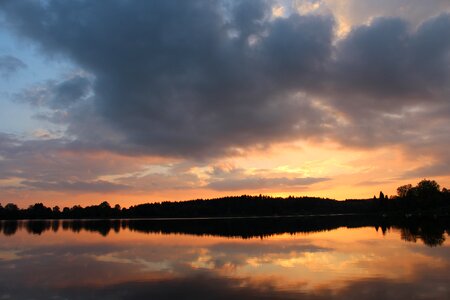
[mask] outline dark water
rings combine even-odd
[[[398,226],[381,224],[369,225],[364,218],[352,221],[342,228],[339,217],[332,219],[301,219],[207,220],[147,221],[143,220],[67,221],[0,222],[0,299],[383,299],[450,299],[450,253],[448,228],[437,225],[435,221]]]

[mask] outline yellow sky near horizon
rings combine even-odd
[[[116,183],[131,183],[136,187],[132,189],[104,192],[66,191],[18,190],[8,189],[0,191],[0,202],[4,205],[9,202],[18,203],[20,207],[26,207],[31,204],[41,202],[48,206],[57,205],[61,207],[79,205],[85,206],[108,201],[111,205],[118,204],[125,207],[142,203],[166,201],[181,201],[201,198],[205,199],[246,194],[251,195],[263,194],[275,197],[300,196],[311,196],[329,198],[340,200],[351,199],[370,199],[381,191],[388,195],[395,195],[397,186],[409,183],[414,185],[424,178],[401,178],[405,172],[424,165],[420,159],[413,160],[405,155],[400,147],[387,147],[370,150],[366,149],[351,149],[335,144],[297,142],[275,146],[264,150],[255,150],[245,155],[223,159],[215,163],[198,166],[194,165],[179,167],[176,162],[172,165],[165,160],[166,164],[158,165],[158,160],[137,158],[132,159],[108,154],[95,154],[97,159],[108,160],[113,164],[121,165],[120,159],[124,159],[126,163],[140,165],[144,161],[150,162],[150,170],[135,173],[125,173],[114,176]],[[270,178],[325,178],[316,183],[301,185],[280,184],[270,187]],[[208,182],[226,180],[228,176],[241,185],[222,188],[208,187]],[[263,178],[268,181],[250,188],[246,188],[248,178]],[[449,186],[450,176],[434,177],[442,187]],[[218,169],[223,173],[216,177],[212,174]],[[180,168],[179,179],[175,173],[173,168]],[[192,181],[186,185],[186,178]]]

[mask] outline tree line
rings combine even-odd
[[[256,196],[245,195],[233,197],[225,197],[206,200],[200,199],[187,201],[147,203],[133,206],[126,208],[119,205],[111,206],[108,202],[84,207],[77,205],[61,209],[57,206],[47,207],[42,203],[37,203],[21,210],[16,204],[8,203],[3,207],[0,203],[0,219],[92,219],[137,218],[187,218],[210,217],[237,217],[260,216],[316,215],[327,214],[450,214],[450,191],[445,188],[441,189],[437,181],[424,179],[415,186],[409,184],[401,186],[397,189],[397,195],[389,197],[381,191],[379,196],[372,199],[351,200],[339,201],[333,199],[312,197],[296,197],[290,196],[286,198],[266,196],[262,195]]]

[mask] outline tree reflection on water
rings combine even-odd
[[[324,216],[318,217],[163,220],[52,220],[6,221],[0,223],[0,299],[271,299],[449,299],[450,261],[449,246],[445,239],[450,229],[444,218],[408,218],[394,220],[364,216]]]
[[[450,234],[450,221],[443,218],[405,218],[398,220],[358,215],[335,216],[293,217],[243,218],[232,218],[210,219],[206,218],[194,219],[142,219],[108,220],[41,220],[7,221],[0,222],[0,231],[6,236],[14,235],[18,230],[25,230],[30,234],[35,234],[39,235],[47,231],[59,232],[59,230],[70,231],[77,233],[81,231],[96,232],[106,237],[111,231],[118,233],[122,230],[134,231],[143,233],[186,234],[201,236],[217,236],[247,239],[257,237],[262,238],[284,233],[295,234],[301,233],[305,234],[332,230],[342,227],[352,228],[367,227],[374,227],[377,231],[381,228],[384,235],[389,229],[399,229],[403,240],[410,242],[422,241],[426,245],[432,247],[442,245],[445,240],[445,233]]]

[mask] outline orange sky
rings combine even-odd
[[[38,202],[51,206],[55,205],[64,206],[96,204],[105,201],[123,206],[128,206],[142,203],[160,201],[185,200],[247,194],[254,195],[260,194],[285,197],[290,195],[327,197],[340,200],[354,198],[370,198],[381,191],[389,195],[395,195],[397,186],[409,183],[414,184],[424,178],[401,178],[405,171],[422,166],[421,159],[412,160],[398,147],[384,148],[372,150],[362,149],[347,149],[335,144],[294,143],[276,146],[263,150],[255,150],[248,154],[236,157],[232,157],[212,163],[179,167],[182,162],[153,158],[129,158],[105,153],[92,155],[88,160],[94,160],[101,164],[106,161],[122,170],[122,165],[135,166],[138,172],[128,172],[126,167],[118,174],[100,178],[121,183],[132,184],[136,187],[131,190],[104,192],[64,191],[25,191],[10,189],[1,192],[1,204],[6,204],[10,198],[23,207]],[[234,172],[238,181],[250,178],[294,178],[298,177],[325,178],[326,180],[305,186],[287,185],[272,186],[263,184],[253,188],[245,188],[245,180],[241,188],[217,189],[208,187],[208,181],[221,180]],[[450,178],[446,176],[432,178],[443,186],[450,186]],[[225,173],[218,179],[211,173],[218,169]],[[179,176],[170,174],[169,170],[180,168]]]

